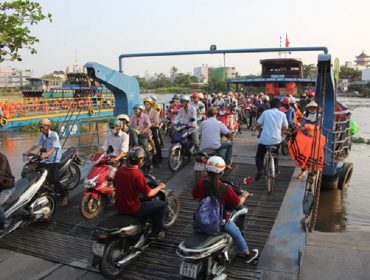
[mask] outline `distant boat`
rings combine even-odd
[[[13,130],[32,123],[37,123],[40,118],[48,118],[54,121],[63,121],[67,120],[80,119],[99,118],[112,116],[114,107],[114,98],[111,92],[105,87],[92,80],[86,73],[69,73],[67,77],[68,82],[63,85],[60,82],[49,79],[33,78],[28,79],[30,83],[22,90],[23,98],[15,102],[13,97],[11,100],[1,100],[0,105],[3,113],[0,119],[0,130]]]

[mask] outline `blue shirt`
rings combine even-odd
[[[282,129],[288,127],[287,119],[285,114],[276,108],[272,108],[274,109],[265,110],[259,118],[258,117],[257,123],[261,125],[263,129],[260,136],[259,143],[265,145],[271,145],[280,144],[282,140]]]
[[[57,133],[53,131],[49,130],[47,137],[44,133],[41,133],[38,139],[35,144],[35,146],[41,146],[46,149],[47,153],[51,148],[55,147],[55,151],[47,158],[41,161],[48,164],[51,163],[59,163],[62,155],[61,145],[59,139],[58,133]]]
[[[205,148],[217,149],[221,146],[220,135],[225,135],[229,134],[229,131],[225,125],[214,117],[211,117],[201,123],[200,128],[200,134],[202,135],[200,149],[207,149]]]

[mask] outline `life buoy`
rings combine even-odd
[[[60,104],[57,100],[54,100],[53,103],[53,109],[55,110],[59,110]]]
[[[4,127],[7,125],[7,119],[5,118],[1,118],[0,120],[0,124],[3,128]]]
[[[10,103],[8,109],[9,107],[9,111],[11,114],[15,112],[16,108],[14,104]]]
[[[43,102],[42,109],[44,112],[48,112],[49,110],[49,105],[46,101],[44,104]]]
[[[75,101],[71,101],[70,105],[70,109],[71,107],[72,109],[76,107],[76,102]]]
[[[80,100],[78,103],[79,108],[83,108],[84,106],[84,100]]]
[[[68,104],[67,100],[63,100],[61,103],[62,108],[66,110],[67,108],[68,110]]]
[[[91,99],[87,99],[85,103],[86,107],[90,109],[92,107],[92,103]]]
[[[30,111],[30,107],[26,102],[23,107],[23,113],[26,114]]]
[[[93,109],[89,109],[88,112],[88,113],[90,116],[94,115],[94,110]]]
[[[33,111],[37,111],[39,107],[39,105],[37,101],[33,101],[32,106]]]

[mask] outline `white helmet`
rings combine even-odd
[[[290,104],[295,104],[296,102],[295,98],[292,96],[289,97],[290,101]]]
[[[120,120],[120,121],[125,120],[128,122],[130,121],[129,116],[125,114],[121,114],[116,117]]]
[[[264,95],[262,99],[263,101],[268,102],[269,102],[269,96],[268,95]]]
[[[180,102],[190,102],[190,100],[189,96],[185,95],[181,95],[183,96],[180,96]]]
[[[213,156],[209,158],[206,164],[206,170],[207,172],[220,173],[224,170],[226,166],[225,162],[221,157],[217,156]]]

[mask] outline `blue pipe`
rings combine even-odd
[[[123,58],[144,57],[167,56],[193,55],[210,54],[243,53],[250,53],[273,52],[285,52],[289,51],[289,52],[293,51],[297,52],[306,51],[322,51],[326,54],[328,54],[328,48],[323,46],[318,47],[304,47],[282,48],[262,48],[240,49],[234,49],[214,50],[210,50],[188,51],[182,51],[164,52],[144,53],[122,54],[119,57],[119,72],[123,73],[122,60]]]

